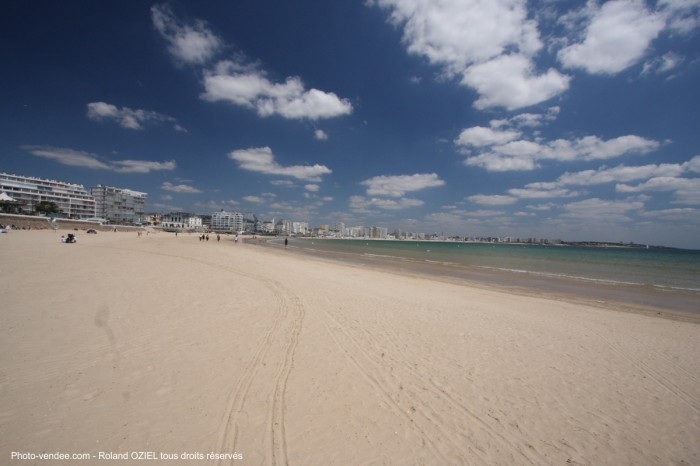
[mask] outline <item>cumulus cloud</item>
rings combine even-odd
[[[318,140],[327,140],[328,138],[328,134],[322,130],[320,129],[316,129],[314,133],[314,138]]]
[[[567,68],[579,68],[593,74],[615,74],[639,62],[642,58],[652,42],[665,27],[665,19],[663,14],[649,11],[642,0],[612,0],[599,5],[594,2],[588,2],[583,10],[583,15],[589,19],[583,41],[565,47],[559,51],[558,58]]]
[[[659,9],[666,15],[668,28],[672,31],[679,34],[689,34],[700,27],[700,1],[696,0],[659,0],[658,5]]]
[[[674,192],[675,196],[673,203],[681,204],[700,205],[700,178],[686,178],[678,177],[663,176],[659,177],[655,177],[637,185],[620,184],[616,185],[616,191],[626,193],[633,193],[651,191],[669,191]]]
[[[322,91],[313,88],[307,90],[299,77],[289,77],[282,83],[274,83],[268,79],[263,71],[232,61],[222,61],[212,70],[205,72],[204,81],[205,92],[200,96],[205,100],[214,102],[223,101],[253,109],[261,116],[277,115],[290,119],[305,119],[316,120],[350,114],[353,110],[352,104],[346,99],[340,99],[335,93]]]
[[[239,167],[245,170],[271,175],[277,175],[290,176],[301,180],[313,182],[320,182],[323,175],[333,173],[327,166],[317,164],[313,165],[305,165],[283,166],[276,162],[272,150],[268,147],[260,147],[233,151],[228,154],[229,158],[238,162]]]
[[[179,125],[173,117],[155,112],[139,109],[133,109],[126,107],[118,107],[114,105],[103,102],[93,102],[87,104],[87,114],[88,118],[94,121],[112,120],[118,123],[121,127],[129,129],[140,130],[147,124],[157,124],[165,122],[173,124],[173,128],[179,131],[186,132],[186,129]]]
[[[539,187],[534,184],[530,184],[523,188],[518,188],[510,189],[507,191],[509,195],[519,198],[532,199],[545,199],[558,198],[575,197],[581,194],[578,192],[569,190],[569,189],[560,188],[554,189],[546,187]]]
[[[187,24],[178,19],[167,4],[152,6],[151,15],[154,25],[163,38],[168,42],[168,50],[178,63],[185,64],[198,65],[203,68],[203,79],[204,91],[201,95],[202,99],[213,102],[223,101],[255,110],[261,116],[277,115],[291,119],[307,119],[316,120],[350,114],[353,109],[352,104],[346,99],[342,99],[332,92],[326,92],[313,88],[307,90],[299,77],[288,77],[282,82],[272,82],[263,70],[242,60],[222,60],[213,66],[209,66],[212,60],[225,45],[224,41],[211,31],[206,22],[199,20]]]
[[[201,193],[202,191],[189,185],[183,184],[175,185],[172,183],[166,181],[161,185],[161,189],[165,191],[180,193],[187,193],[192,194]]]
[[[518,201],[517,197],[506,195],[473,195],[466,198],[470,201],[477,204],[490,205],[509,205],[514,203]]]
[[[176,168],[175,161],[160,162],[133,160],[123,160],[115,161],[105,160],[96,154],[72,149],[48,146],[30,145],[25,145],[20,147],[26,151],[35,156],[51,159],[65,165],[101,170],[105,170],[120,173],[148,173],[152,171],[172,170]]]
[[[502,195],[474,195],[467,198],[471,202],[490,205],[509,205],[520,199],[557,199],[582,196],[586,192],[571,190],[570,186],[593,186],[603,184],[615,184],[615,189],[618,193],[637,194],[636,198],[625,202],[643,202],[651,198],[643,193],[656,191],[673,193],[675,199],[671,202],[675,204],[700,205],[700,178],[690,178],[689,174],[700,172],[700,156],[696,156],[686,162],[673,164],[651,164],[639,166],[620,165],[613,167],[603,166],[595,170],[587,170],[576,172],[566,172],[553,181],[528,183],[524,187],[509,189]],[[527,206],[532,210],[550,210],[553,203]],[[602,205],[598,200],[582,204],[570,204],[579,209],[583,206],[588,206],[593,202],[597,205]],[[634,185],[629,182],[640,182]]]
[[[676,164],[651,164],[642,166],[630,166],[620,165],[616,167],[608,167],[604,166],[594,170],[588,170],[570,173],[570,171],[560,176],[557,180],[557,185],[594,185],[615,182],[626,182],[658,176],[677,176],[683,173],[684,169],[682,165]]]
[[[459,152],[469,156],[463,162],[468,166],[478,166],[490,171],[522,171],[533,170],[539,166],[539,162],[544,160],[569,161],[584,160],[588,161],[608,159],[634,153],[643,154],[655,150],[660,146],[659,142],[634,135],[627,135],[605,140],[595,136],[587,136],[575,139],[561,139],[546,141],[535,133],[529,137],[522,132],[530,125],[530,130],[536,126],[533,122],[541,123],[555,119],[559,107],[553,107],[545,115],[527,114],[518,115],[508,120],[494,120],[489,127],[476,126],[464,129],[454,142]],[[513,129],[516,125],[521,129]]]
[[[534,58],[543,46],[536,22],[529,17],[526,0],[495,0],[487,2],[478,1],[448,0],[433,2],[394,0],[376,0],[372,3],[389,10],[391,22],[403,27],[403,41],[409,53],[426,57],[430,63],[441,66],[448,76],[461,76],[461,83],[478,91],[479,99],[474,103],[477,108],[500,106],[513,109],[545,101],[565,91],[569,85],[569,78],[552,68],[541,74],[535,69]]]
[[[467,128],[463,130],[455,141],[456,145],[479,147],[504,144],[508,142],[512,141],[521,136],[521,132],[514,130],[503,130],[487,127],[476,126],[476,127]]]
[[[411,192],[421,190],[426,188],[443,186],[446,183],[437,176],[434,172],[429,174],[422,174],[391,176],[378,176],[362,181],[360,184],[367,187],[367,195],[374,196],[380,196],[401,197],[407,192]]]
[[[402,41],[408,53],[422,57],[442,70],[441,78],[455,79],[479,93],[473,105],[479,109],[502,107],[509,110],[535,105],[563,94],[571,85],[571,77],[555,67],[540,66],[543,55],[553,54],[561,67],[595,74],[608,75],[618,73],[640,62],[654,50],[652,43],[665,32],[688,35],[700,27],[700,3],[696,0],[659,0],[653,7],[645,0],[621,0],[577,2],[529,2],[525,0],[442,0],[438,1],[414,0],[368,0],[366,4],[377,6],[387,11],[391,22],[403,32]],[[649,59],[648,71],[665,72],[677,66],[683,59],[677,54],[666,54],[660,59]],[[543,39],[540,34],[540,27],[553,31],[561,31],[561,35],[549,34]]]
[[[466,69],[463,73],[462,83],[475,89],[480,95],[473,105],[478,109],[484,109],[498,106],[511,110],[529,106],[548,100],[560,94],[568,89],[570,77],[563,74],[552,68],[548,69],[545,73],[538,74],[532,61],[529,57],[517,54],[498,56],[486,62],[473,65]]]
[[[151,16],[154,26],[160,34],[168,43],[168,50],[178,63],[200,65],[210,61],[223,46],[223,42],[212,32],[204,21],[197,20],[192,24],[185,24],[176,17],[169,6],[164,3],[151,7]]]
[[[424,203],[422,200],[406,198],[398,199],[368,198],[361,196],[351,196],[350,201],[350,209],[356,212],[365,212],[374,207],[386,210],[399,210],[414,207],[421,207]]]
[[[594,218],[599,221],[607,218],[611,218],[617,221],[626,219],[625,215],[633,211],[638,211],[644,207],[644,203],[640,201],[628,200],[608,200],[597,198],[593,198],[570,203],[563,206],[566,212],[565,216],[570,216],[577,219]]]
[[[261,204],[267,201],[266,200],[266,199],[260,196],[256,196],[250,195],[248,196],[244,196],[243,199],[248,202],[252,203]]]

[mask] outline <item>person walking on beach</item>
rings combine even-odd
[[[285,246],[286,249],[288,245],[288,238],[285,238],[284,244]]]
[[[217,242],[221,241],[220,240],[220,236],[221,235],[217,234]]]

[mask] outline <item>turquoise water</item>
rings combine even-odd
[[[408,263],[423,263],[458,268],[500,271],[516,274],[574,280],[593,284],[649,287],[669,291],[676,290],[700,294],[700,250],[616,248],[506,244],[404,241],[380,241],[301,239],[290,241],[290,246],[304,250],[371,258],[381,258]]]

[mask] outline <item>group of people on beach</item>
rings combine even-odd
[[[199,241],[209,241],[209,234],[205,234],[203,233],[199,235]],[[219,234],[217,234],[216,237],[217,242],[219,242],[221,238]],[[236,239],[237,241],[237,238]]]

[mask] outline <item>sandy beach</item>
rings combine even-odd
[[[0,236],[0,464],[132,464],[147,460],[132,456],[140,451],[155,455],[149,464],[354,465],[386,464],[563,465],[627,465],[700,464],[700,324],[553,297],[430,279],[296,255],[282,249],[234,243],[230,237],[200,243],[196,234],[78,233],[77,244],[60,244],[61,231],[15,231]],[[85,455],[87,459],[46,460],[13,458],[13,453]]]

